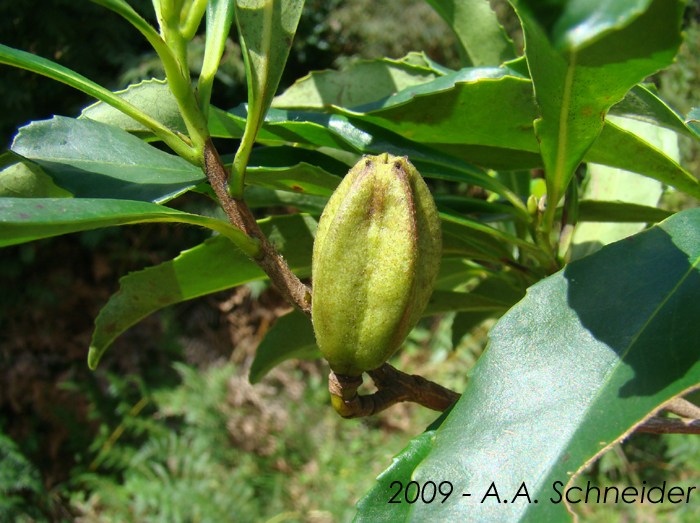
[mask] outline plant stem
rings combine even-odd
[[[180,32],[185,40],[190,41],[195,36],[197,29],[198,29],[208,4],[208,0],[193,0],[188,10],[181,13],[180,24]]]
[[[385,363],[377,369],[368,372],[378,390],[374,394],[364,395],[357,394],[357,389],[362,383],[362,376],[350,376],[338,375],[332,372],[329,376],[329,388],[334,409],[345,419],[372,416],[398,403],[408,401],[418,403],[425,407],[438,411],[443,412],[460,398],[459,394],[417,375],[408,375]]]
[[[232,168],[232,173],[228,189],[229,193],[236,198],[242,198],[246,169],[250,154],[256,138],[258,130],[257,120],[252,120],[248,117],[246,121],[246,125],[242,139],[233,161]],[[249,108],[249,114],[250,116],[250,106]]]
[[[635,432],[651,433],[656,434],[700,434],[700,420],[696,419],[675,418],[651,417],[645,421],[635,429]]]
[[[165,70],[169,88],[175,98],[186,126],[195,151],[199,154],[203,154],[204,144],[209,137],[208,126],[192,88],[189,70],[187,63],[187,40],[180,31],[180,9],[183,2],[175,2],[171,1],[162,3],[158,19],[162,35],[154,35],[145,34],[161,59]]]
[[[663,410],[670,412],[684,418],[700,419],[700,407],[682,398],[674,398],[667,402],[662,406]]]
[[[258,257],[252,258],[268,276],[273,284],[287,301],[294,305],[307,315],[311,316],[311,291],[297,277],[291,270],[284,259],[277,252],[261,230],[244,200],[235,198],[229,195],[227,187],[227,181],[228,173],[218,153],[209,138],[204,145],[204,169],[208,179],[218,198],[230,222],[239,229],[253,239],[259,241],[260,252]]]

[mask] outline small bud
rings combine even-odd
[[[537,199],[535,195],[530,195],[527,201],[527,209],[530,215],[534,217],[538,214],[538,203]]]
[[[440,220],[434,201],[422,177],[408,159],[386,153],[378,156],[366,156],[352,168],[331,197],[320,220],[314,245],[312,270],[313,284],[312,316],[317,342],[322,353],[336,374],[356,376],[379,367],[393,355],[419,320],[431,296],[440,265],[442,245]]]

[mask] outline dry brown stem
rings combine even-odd
[[[418,403],[423,406],[438,411],[443,412],[460,398],[459,394],[417,375],[409,375],[398,370],[387,363],[377,369],[368,372],[378,390],[374,393],[369,395],[359,395],[356,390],[362,382],[362,377],[352,377],[340,375],[331,372],[329,378],[329,389],[331,393],[333,405],[337,412],[344,418],[351,418],[372,416],[398,403],[408,401]]]
[[[228,173],[216,149],[209,139],[205,145],[205,167],[207,177],[220,202],[223,209],[231,223],[250,237],[260,241],[261,256],[254,260],[269,277],[274,286],[278,289],[284,298],[310,317],[311,311],[311,292],[292,272],[286,262],[276,251],[262,232],[245,201],[241,199],[236,199],[229,195],[227,187],[227,181]]]
[[[637,432],[650,433],[659,434],[700,434],[700,420],[696,419],[677,418],[651,417],[634,430]]]

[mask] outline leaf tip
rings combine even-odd
[[[104,351],[104,349],[101,349],[94,346],[90,346],[88,356],[88,365],[90,369],[94,371],[99,363],[99,362]]]

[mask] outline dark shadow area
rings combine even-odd
[[[634,377],[621,387],[620,397],[651,396],[684,377],[700,358],[700,314],[698,310],[700,291],[700,271],[691,267],[688,254],[678,247],[670,234],[660,227],[655,227],[645,232],[607,246],[594,255],[583,258],[567,266],[563,274],[568,281],[568,303],[577,314],[584,327],[597,339],[608,345],[634,372]],[[690,223],[686,223],[683,232],[688,235]],[[681,240],[688,246],[692,243],[682,236]]]

